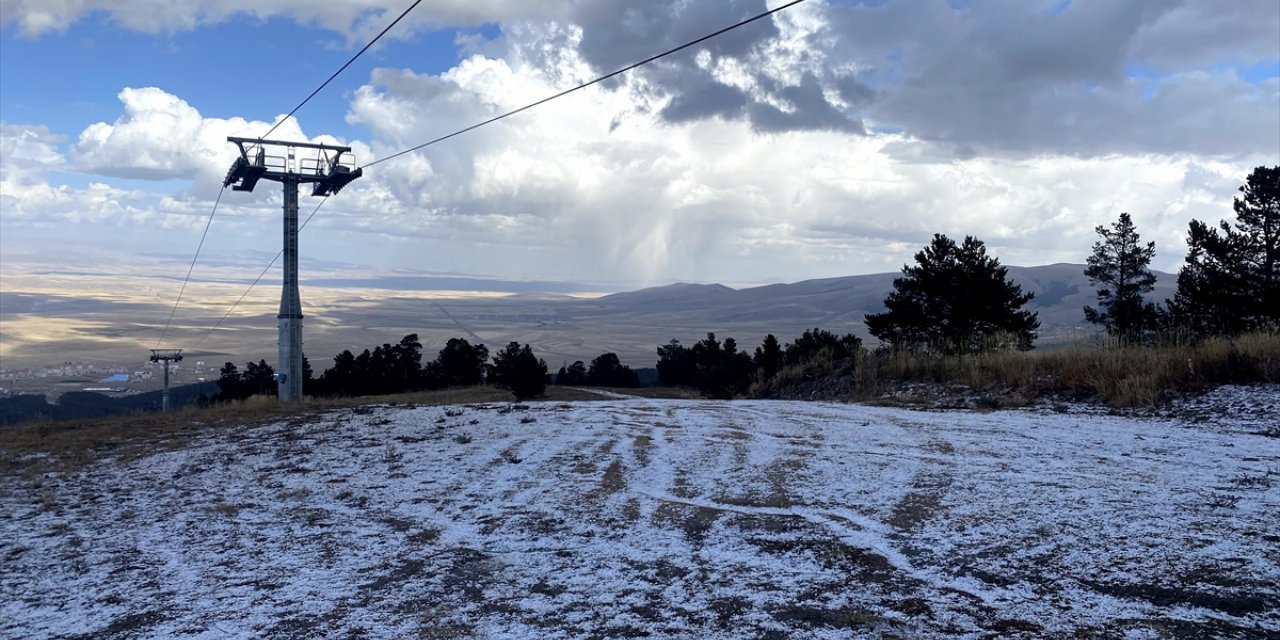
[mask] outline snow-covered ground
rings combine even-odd
[[[1274,637],[1280,633],[1280,440],[1231,426],[1230,419],[1148,418],[1053,412],[934,412],[799,402],[613,401],[505,406],[359,408],[272,426],[206,433],[179,449],[99,461],[72,471],[13,472],[0,478],[0,637],[182,637],[573,638],[584,637],[772,638],[1064,636],[1151,637]],[[1275,395],[1275,388],[1230,393]]]

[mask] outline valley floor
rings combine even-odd
[[[1257,434],[1254,423],[1210,410],[1157,419],[1046,411],[938,412],[803,402],[612,399],[596,402],[444,407],[364,406],[262,427],[205,433],[181,449],[102,459],[70,470],[31,457],[0,479],[0,637],[192,637],[763,638],[1086,636],[1127,637],[1277,637],[1280,622],[1280,439]],[[1223,401],[1279,411],[1276,388],[1224,390]]]

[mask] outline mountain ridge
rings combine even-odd
[[[593,302],[605,308],[620,312],[625,307],[642,306],[629,311],[639,315],[703,312],[714,326],[745,321],[760,322],[786,319],[792,321],[807,319],[805,324],[842,326],[857,325],[855,333],[866,334],[862,324],[864,314],[882,312],[884,299],[892,290],[892,283],[902,272],[881,273],[811,279],[788,283],[774,283],[737,289],[718,283],[676,283],[603,296]],[[1096,290],[1084,274],[1085,264],[1054,263],[1030,267],[1007,265],[1008,276],[1024,290],[1036,294],[1027,307],[1040,314],[1043,333],[1086,328],[1082,307],[1097,304]],[[1160,302],[1173,296],[1176,275],[1153,270],[1157,278],[1156,287],[1148,297]]]

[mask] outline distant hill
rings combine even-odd
[[[161,406],[163,392],[159,390],[129,396],[113,397],[94,392],[74,391],[62,394],[57,404],[48,404],[45,395],[22,395],[0,398],[0,426],[32,420],[90,419],[146,411],[158,411]],[[201,395],[212,397],[218,393],[219,388],[216,382],[210,381],[196,384],[177,386],[170,389],[170,405],[173,410],[195,403]]]
[[[883,311],[883,301],[892,289],[892,282],[901,273],[881,273],[766,285],[735,290],[720,284],[676,284],[605,296],[591,303],[606,311],[638,318],[674,314],[689,318],[700,317],[708,328],[730,331],[737,325],[759,326],[772,324],[830,328],[834,330],[851,330],[867,337],[862,325],[864,314]],[[1008,266],[1009,276],[1025,290],[1036,294],[1029,307],[1039,314],[1043,334],[1049,336],[1083,329],[1092,330],[1085,322],[1082,309],[1086,304],[1096,304],[1096,294],[1084,274],[1085,264],[1061,263],[1034,267]],[[1151,299],[1161,301],[1172,296],[1176,276],[1156,271],[1158,282]]]
[[[869,338],[863,316],[880,311],[898,273],[881,273],[734,288],[720,284],[679,283],[598,297],[578,297],[567,292],[600,290],[581,283],[521,283],[520,287],[456,278],[376,281],[382,286],[399,285],[406,290],[363,289],[371,284],[355,279],[329,281],[334,288],[303,291],[303,301],[315,306],[307,308],[306,343],[308,355],[318,372],[331,365],[333,356],[346,348],[355,351],[398,340],[409,332],[418,334],[429,359],[454,336],[496,347],[515,341],[528,344],[554,368],[612,351],[633,368],[654,366],[657,346],[676,338],[687,345],[713,331],[722,338],[733,336],[742,348],[754,349],[769,332],[785,342],[814,327]],[[133,362],[145,356],[143,345],[119,337],[153,335],[155,318],[166,318],[173,303],[123,295],[92,297],[15,290],[0,293],[0,323],[17,328],[22,322],[61,323],[78,327],[90,315],[104,328],[62,340],[21,340],[15,329],[4,332],[6,368],[58,365],[72,355],[82,361]],[[1038,346],[1051,346],[1093,334],[1098,328],[1085,323],[1082,308],[1097,301],[1079,263],[1008,268],[1012,278],[1037,297],[1030,303],[1043,324]],[[263,304],[211,334],[206,333],[219,314],[185,315],[189,324],[173,328],[180,341],[206,335],[195,345],[179,342],[191,357],[213,363],[273,360],[277,338],[275,305]],[[497,296],[450,296],[427,288],[450,286],[474,291],[489,287]],[[1173,294],[1175,276],[1161,272],[1154,298],[1163,299]]]
[[[656,305],[674,310],[685,310],[692,306],[704,306],[711,305],[737,296],[740,292],[722,284],[702,284],[677,283],[669,285],[647,288],[635,291],[619,293],[604,296],[601,300],[609,304],[623,306]]]

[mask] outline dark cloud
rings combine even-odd
[[[826,98],[819,80],[812,74],[805,74],[799,85],[780,86],[775,82],[769,81],[765,83],[775,85],[773,92],[791,108],[787,112],[771,104],[755,102],[748,107],[749,119],[754,129],[765,132],[780,132],[796,130],[830,130],[861,134],[865,133],[861,120],[834,107]]]
[[[756,131],[828,130],[862,132],[864,117],[881,130],[895,130],[969,155],[1061,153],[1084,156],[1142,153],[1180,153],[1238,156],[1276,153],[1280,145],[1280,94],[1274,81],[1247,83],[1230,69],[1280,59],[1280,2],[1255,0],[1225,3],[1194,0],[1069,1],[985,0],[955,6],[933,0],[893,0],[873,3],[808,3],[787,11],[809,13],[803,23],[822,25],[806,33],[784,32],[774,19],[765,20],[699,46],[700,54],[686,52],[639,70],[638,80],[650,96],[667,101],[659,114],[667,122],[682,123],[708,118],[747,120]],[[568,18],[583,29],[578,53],[598,72],[609,71],[765,9],[763,0],[644,2],[605,0],[579,3]],[[730,87],[715,71],[727,61],[740,75]]]
[[[599,72],[610,72],[638,60],[705,35],[709,32],[768,10],[764,0],[726,0],[714,2],[635,2],[631,0],[588,0],[575,6],[569,19],[583,29],[580,52],[586,61]],[[777,26],[767,18],[703,43],[697,48],[710,52],[713,56],[740,58],[747,56],[756,44],[777,37]]]
[[[826,98],[827,89],[851,105],[865,104],[874,93],[854,78],[829,74],[808,73],[787,84],[761,70],[770,54],[762,49],[782,35],[773,19],[764,19],[700,44],[695,50],[711,57],[712,62],[729,59],[740,63],[759,90],[751,91],[719,82],[713,73],[696,63],[696,51],[685,52],[638,70],[638,74],[656,96],[670,100],[658,115],[668,122],[681,123],[708,118],[745,119],[758,131],[777,132],[796,130],[836,130],[862,133],[865,129],[857,112],[845,112]],[[598,74],[608,72],[767,10],[764,0],[730,0],[726,2],[632,2],[628,0],[608,0],[582,3],[575,8],[570,18],[583,29],[579,52]]]
[[[989,75],[1009,83],[1038,82],[1113,82],[1123,79],[1128,44],[1142,25],[1151,22],[1171,4],[1167,2],[1104,2],[1092,1],[1074,2],[1060,13],[1044,13],[1031,2],[1015,1],[982,3],[969,17],[968,32],[962,41],[966,49],[978,52],[981,60],[992,65]],[[940,70],[969,68],[976,57],[971,53],[944,50],[945,57],[941,58]]]
[[[741,90],[715,81],[707,76],[704,81],[673,95],[670,101],[660,114],[666,121],[677,123],[700,120],[713,117],[720,117],[726,119],[740,118],[751,99]]]
[[[1064,153],[1085,156],[1116,153],[1183,153],[1224,155],[1275,154],[1280,148],[1280,98],[1273,81],[1250,85],[1221,66],[1256,61],[1258,55],[1280,58],[1280,4],[1273,2],[1234,3],[1077,0],[1054,12],[1052,4],[1007,0],[977,2],[963,10],[924,0],[903,0],[876,6],[831,6],[824,8],[825,29],[812,43],[825,46],[828,58],[871,69],[875,96],[861,110],[879,126],[900,129],[911,136],[983,153]],[[1236,25],[1246,41],[1239,49],[1229,24]],[[1217,16],[1195,25],[1219,7],[1228,18]],[[1172,40],[1179,35],[1190,36],[1180,46]],[[1256,27],[1256,23],[1272,25],[1269,33]]]
[[[1280,5],[1273,0],[1233,0],[1227,3],[1208,0],[1185,0],[1181,2],[1170,2],[1167,10],[1134,36],[1130,48],[1130,57],[1154,69],[1168,71],[1187,66],[1213,66],[1224,61],[1245,64],[1280,58]]]
[[[843,100],[852,105],[859,106],[867,104],[876,98],[876,92],[868,85],[851,76],[847,76],[838,79],[834,82],[834,86]]]

